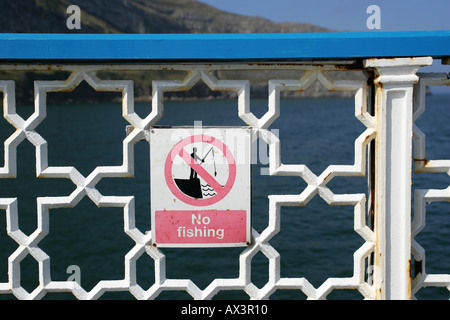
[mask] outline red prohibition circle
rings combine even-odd
[[[213,137],[205,135],[196,135],[185,138],[176,144],[169,153],[165,163],[164,173],[167,185],[173,194],[180,200],[192,206],[206,206],[214,204],[223,199],[231,190],[234,184],[236,176],[236,165],[235,160],[231,152],[223,142]],[[222,186],[204,169],[184,150],[184,147],[190,144],[196,143],[197,142],[208,143],[216,147],[223,152],[227,160],[229,168],[229,174],[226,184]],[[210,198],[203,199],[201,198],[193,198],[183,193],[176,185],[172,175],[172,169],[174,160],[178,155],[186,162],[218,193]]]

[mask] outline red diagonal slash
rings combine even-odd
[[[223,191],[224,187],[217,182],[202,166],[193,159],[191,155],[189,155],[182,147],[180,151],[178,154],[191,168],[197,172],[197,174],[201,176],[205,182],[209,184],[217,193],[220,197],[220,195]]]
[[[166,160],[164,167],[164,173],[167,185],[174,195],[180,200],[192,206],[208,206],[216,203],[224,198],[230,191],[233,187],[236,176],[236,164],[232,153],[228,149],[224,143],[213,137],[205,135],[198,135],[185,138],[176,144],[171,150]],[[198,163],[193,159],[187,151],[183,150],[184,147],[195,142],[203,142],[208,143],[222,150],[227,160],[229,169],[227,182],[223,187]],[[179,190],[173,179],[172,170],[174,159],[177,155],[179,156],[218,193],[216,195],[209,198],[197,199],[189,197]]]

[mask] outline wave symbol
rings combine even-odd
[[[218,193],[208,184],[205,185],[201,184],[202,194],[205,197],[211,197],[216,195]]]

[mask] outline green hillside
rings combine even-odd
[[[0,1],[0,29],[2,33],[16,32],[21,33],[64,33],[71,32],[94,33],[228,33],[295,32],[322,32],[327,30],[316,25],[297,23],[277,23],[258,17],[251,17],[224,12],[198,1],[192,0],[73,0],[13,0],[13,1]],[[67,7],[72,4],[77,5],[81,8],[82,26],[81,30],[68,30],[66,26]]]
[[[222,11],[198,1],[192,0],[32,0],[15,0],[13,1],[0,1],[0,29],[2,33],[282,33],[325,32],[330,31],[315,25],[299,23],[276,23],[260,17],[253,17],[234,14]],[[129,79],[135,82],[135,96],[137,100],[146,100],[151,99],[151,84],[153,79],[168,79],[173,76],[167,73],[149,72],[111,72],[102,74],[104,79]],[[5,79],[16,80],[18,103],[29,104],[33,103],[33,81],[37,79],[43,80],[52,79],[56,74],[47,72],[0,72],[0,78]],[[229,72],[220,74],[222,78],[236,79],[242,77],[252,80],[252,97],[267,97],[267,79],[260,74],[270,76],[265,73],[235,74]],[[228,98],[230,94],[226,92],[212,92],[205,86],[198,85],[188,95],[184,93],[167,93],[167,97],[175,99],[194,97],[207,98]],[[73,4],[78,5],[81,11],[81,29],[68,30],[66,23],[68,18],[67,7]],[[110,96],[94,92],[91,88],[82,87],[79,94],[74,94],[70,100],[83,100],[104,99],[109,100]],[[67,101],[67,95],[50,94],[49,100],[58,102]],[[65,79],[66,74],[61,74],[58,79]]]

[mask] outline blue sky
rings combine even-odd
[[[306,1],[300,0],[198,0],[204,3],[225,11],[245,15],[263,17],[275,22],[297,22],[313,24],[334,30],[364,32],[391,31],[417,31],[440,30],[450,30],[450,0],[310,0]],[[367,8],[371,5],[380,6],[381,28],[377,30],[367,28],[367,19],[372,15],[367,13]],[[439,60],[434,62],[433,66],[421,68],[426,72],[448,72],[450,66],[442,66]],[[432,91],[441,91],[445,88],[437,88]]]
[[[263,17],[276,22],[298,22],[309,23],[336,30],[355,31],[374,31],[367,29],[366,22],[370,15],[365,12],[370,5],[378,5],[381,10],[381,31],[450,30],[450,0],[310,0],[306,1],[298,0],[200,0],[200,1],[226,11],[246,15]]]

